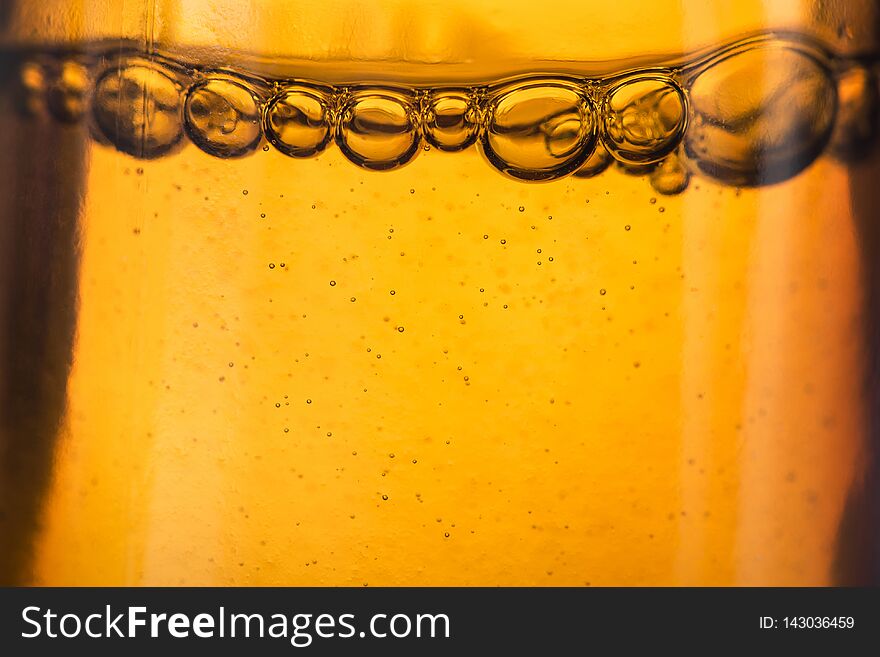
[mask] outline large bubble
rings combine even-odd
[[[221,158],[239,157],[253,152],[259,144],[262,136],[261,127],[261,103],[258,93],[240,81],[224,78],[212,77],[195,84],[187,93],[184,110],[186,131],[192,142],[205,152]]]
[[[518,85],[501,93],[488,104],[486,111],[486,126],[481,138],[481,149],[490,163],[500,171],[516,179],[534,181],[544,181],[556,179],[574,172],[590,158],[596,143],[596,120],[593,105],[584,89],[569,81],[542,80]]]
[[[689,160],[703,173],[730,185],[751,186],[773,183],[791,178],[812,163],[823,151],[833,128],[837,102],[836,90],[828,69],[817,56],[793,45],[782,42],[766,42],[729,53],[715,61],[697,75],[690,87],[691,121],[684,142]]]
[[[181,86],[172,74],[159,65],[148,61],[135,61],[106,70],[96,82],[93,104],[93,113],[96,125],[107,139],[119,150],[139,158],[152,159],[167,153],[179,143],[183,134],[182,117]]]

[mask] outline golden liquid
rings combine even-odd
[[[829,584],[843,579],[847,512],[867,471],[865,222],[873,218],[860,191],[876,172],[876,157],[843,159],[807,130],[791,143],[805,170],[733,183],[692,164],[682,189],[667,187],[655,169],[612,165],[599,174],[534,184],[499,174],[475,146],[447,154],[434,145],[394,172],[370,171],[352,164],[334,144],[315,158],[292,158],[260,139],[244,158],[213,157],[187,141],[153,159],[138,159],[49,115],[4,118],[20,131],[77,134],[84,150],[76,209],[76,309],[64,398],[32,529],[18,525],[20,558],[2,580],[31,584],[442,585]],[[623,62],[590,79],[615,81]],[[815,138],[823,155],[803,161]],[[837,98],[842,67],[832,61]],[[775,150],[738,157],[770,160]],[[358,73],[341,68],[332,84]],[[436,89],[427,79],[407,89]],[[772,81],[770,64],[756,74]],[[284,78],[259,75],[274,86]]]

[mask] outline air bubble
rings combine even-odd
[[[181,139],[183,132],[181,116],[181,86],[157,64],[143,62],[108,69],[98,80],[95,88],[93,113],[97,126],[103,134],[118,150],[142,159],[152,159],[168,153]]]
[[[419,151],[420,140],[415,112],[408,98],[400,93],[388,90],[362,91],[352,94],[342,109],[336,133],[336,141],[343,154],[355,164],[369,170],[388,170],[395,169],[411,161]]]
[[[224,158],[239,157],[253,152],[259,144],[262,135],[260,123],[260,99],[256,92],[237,81],[225,78],[211,78],[195,84],[187,94],[184,111],[186,120],[185,125],[188,136],[200,149],[213,156]]]
[[[304,87],[292,87],[285,90],[271,100],[266,110],[265,129],[267,139],[282,153],[295,158],[308,158],[319,154],[328,146],[332,137],[332,130],[328,98],[319,91]]]
[[[53,115],[61,122],[72,123],[79,121],[87,111],[88,96],[91,88],[91,77],[88,68],[79,61],[64,61],[49,85],[47,96],[47,104]]]
[[[608,92],[603,103],[603,142],[613,157],[625,163],[636,164],[646,164],[659,161],[676,147],[684,134],[687,121],[686,101],[683,91],[670,78],[659,76],[647,76],[629,79],[617,85]]]
[[[854,66],[839,74],[837,81],[838,111],[830,143],[830,151],[832,155],[844,161],[855,161],[867,155],[875,144],[879,103],[877,80],[871,69],[861,66]]]
[[[818,57],[784,43],[769,43],[743,50],[714,63],[697,76],[690,87],[691,123],[684,141],[688,157],[702,172],[722,182],[736,186],[751,186],[775,183],[791,178],[811,164],[822,151],[831,133],[836,109],[836,91],[826,66]]]
[[[41,115],[45,109],[45,96],[47,88],[46,74],[46,67],[38,61],[26,61],[21,66],[19,73],[19,81],[21,96],[19,103],[19,109],[27,115]]]
[[[479,109],[471,97],[465,91],[441,90],[433,93],[428,99],[424,110],[423,121],[426,141],[443,151],[454,152],[462,150],[470,146],[476,141],[480,125],[480,116]]]
[[[676,151],[668,155],[654,170],[650,175],[650,183],[653,189],[659,193],[665,195],[674,195],[683,192],[689,184],[690,174]]]
[[[560,178],[577,170],[590,156],[596,143],[596,123],[592,104],[584,90],[572,83],[564,81],[544,81],[522,84],[499,95],[488,105],[486,128],[480,140],[481,150],[490,163],[498,170],[516,179],[534,181],[546,181]]]

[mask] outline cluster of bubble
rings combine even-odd
[[[88,115],[100,138],[134,157],[152,159],[172,151],[187,139],[214,157],[235,158],[255,152],[264,140],[292,159],[316,157],[334,142],[352,163],[369,170],[391,170],[411,162],[425,145],[451,153],[476,145],[491,165],[513,179],[545,182],[570,175],[581,178],[596,176],[614,162],[625,172],[648,176],[654,189],[666,195],[684,191],[694,171],[736,187],[760,185],[788,179],[808,166],[830,143],[833,154],[848,158],[864,153],[874,136],[879,103],[876,75],[869,63],[837,58],[801,39],[764,37],[745,40],[677,68],[645,68],[598,79],[557,76],[533,76],[485,86],[432,88],[368,85],[335,86],[286,80],[268,80],[225,71],[201,71],[163,60],[129,56],[99,71],[73,59],[54,64],[28,62],[21,71],[26,103],[43,102],[60,120],[73,121]]]

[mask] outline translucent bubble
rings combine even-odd
[[[596,121],[592,104],[583,89],[568,81],[541,81],[523,84],[500,94],[489,103],[486,113],[486,128],[480,139],[481,150],[490,163],[500,171],[514,178],[533,181],[553,180],[574,172],[589,158],[596,144]]]
[[[181,116],[181,86],[159,65],[145,61],[124,66],[108,68],[96,82],[93,104],[93,113],[96,125],[106,138],[119,150],[139,158],[150,159],[158,157],[170,151],[181,139],[183,132]]]
[[[654,170],[650,175],[650,183],[653,189],[659,193],[665,195],[674,195],[683,192],[689,184],[690,174],[676,151],[668,155]]]
[[[730,185],[749,186],[768,184],[785,180],[805,169],[822,151],[831,133],[836,109],[836,91],[826,66],[815,56],[785,43],[773,42],[754,46],[720,59],[697,76],[690,87],[691,121],[684,141],[688,158],[704,173]]]
[[[267,108],[265,120],[265,128],[267,139],[281,152],[294,158],[305,158],[317,155],[327,147],[332,137],[332,128],[329,108],[330,104],[328,97],[318,90],[305,87],[292,87],[285,90],[271,100]]]
[[[420,141],[416,115],[409,98],[395,91],[387,90],[370,90],[353,93],[342,108],[336,132],[336,140],[340,149],[349,160],[361,167],[372,170],[388,170],[395,169],[411,161],[419,151]]]
[[[425,107],[423,119],[426,141],[441,150],[451,152],[463,150],[476,142],[480,124],[480,116],[479,109],[471,97],[465,91],[444,90],[434,92],[429,98]]]
[[[837,80],[838,111],[830,143],[830,152],[836,157],[845,161],[852,161],[863,157],[869,153],[875,142],[879,108],[877,80],[870,68],[856,65],[840,73]]]
[[[594,151],[578,170],[574,172],[573,176],[580,178],[587,178],[596,176],[603,172],[609,165],[612,161],[612,157],[600,141],[595,147]]]
[[[35,61],[25,61],[21,66],[19,73],[20,96],[18,106],[27,115],[38,115],[43,113],[45,109],[45,96],[47,89],[47,75],[46,68],[42,63]]]
[[[239,157],[255,151],[261,139],[261,116],[260,99],[257,93],[240,82],[232,79],[213,77],[191,86],[186,98],[184,112],[186,121],[185,125],[188,136],[199,148],[209,154],[223,158]]]
[[[603,105],[603,142],[613,157],[625,163],[645,164],[659,161],[677,146],[685,130],[687,119],[686,101],[683,91],[670,78],[658,75],[635,77],[624,81],[607,92]]]
[[[78,61],[70,60],[62,62],[48,87],[47,102],[49,108],[55,118],[62,122],[71,123],[79,121],[86,114],[91,88],[91,77],[88,67]]]

